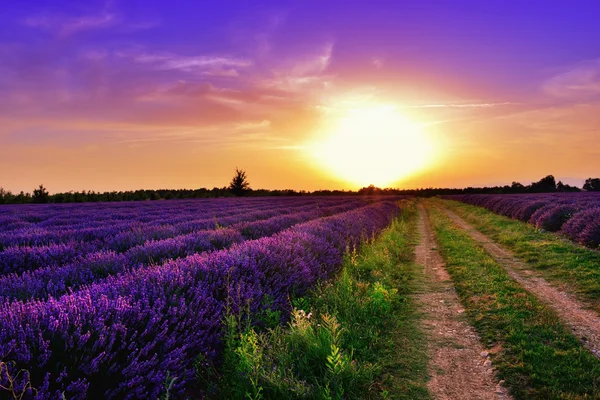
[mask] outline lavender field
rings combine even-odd
[[[530,223],[543,230],[561,233],[573,241],[592,248],[598,248],[600,244],[600,192],[585,192],[583,193],[554,193],[503,195],[458,195],[444,196],[445,198],[483,207],[494,212],[511,218]]]
[[[268,311],[281,311],[281,322],[286,321],[291,310],[290,298],[300,296],[317,283],[332,276],[340,266],[345,252],[381,231],[400,211],[395,201],[351,198],[303,197],[295,198],[194,200],[108,204],[7,206],[0,209],[0,357],[4,369],[0,375],[0,385],[14,384],[17,392],[33,396],[33,391],[22,390],[27,383],[36,389],[37,398],[158,398],[167,376],[176,377],[169,391],[175,396],[184,393],[195,380],[193,361],[200,355],[211,362],[218,361],[222,347],[222,323],[225,310],[237,312],[244,308],[256,316]]]

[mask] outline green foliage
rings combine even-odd
[[[368,293],[369,305],[372,311],[379,314],[386,314],[392,310],[392,302],[397,294],[398,290],[394,288],[385,287],[384,285],[379,282],[375,282],[375,283],[370,289]]]
[[[281,311],[273,308],[273,300],[271,296],[265,295],[262,301],[262,305],[261,309],[255,317],[257,324],[262,327],[267,329],[277,327],[281,322]]]
[[[226,319],[228,334],[225,341],[225,353],[222,382],[227,384],[222,387],[220,394],[222,398],[246,399],[275,398],[317,398],[322,399],[331,398],[340,399],[345,391],[344,386],[352,386],[359,382],[366,384],[373,379],[373,368],[371,364],[359,365],[355,360],[351,363],[352,351],[343,348],[341,337],[342,329],[335,317],[326,314],[317,319],[310,313],[295,309],[287,330],[277,327],[261,333],[254,327],[240,328],[238,317],[230,316]]]
[[[170,392],[177,379],[177,377],[171,376],[168,370],[165,378],[164,387],[164,393],[161,397],[160,395],[160,400],[170,400]]]
[[[234,399],[356,399],[379,398],[384,395],[393,398],[429,398],[424,385],[427,379],[425,345],[416,323],[418,314],[408,296],[412,292],[415,276],[412,260],[415,241],[415,210],[408,205],[401,221],[396,222],[373,243],[363,245],[360,251],[349,251],[342,270],[337,278],[318,287],[307,296],[291,299],[293,311],[287,327],[275,322],[280,315],[269,315],[269,298],[262,303],[264,311],[253,325],[243,314],[233,316],[229,311],[224,322],[225,328],[223,364],[217,372],[201,358],[197,359],[196,369],[203,381],[218,382],[208,389],[213,398]]]
[[[505,270],[498,264],[465,232],[455,227],[447,217],[437,210],[433,210],[430,215],[442,254],[469,317],[485,342],[500,349],[494,356],[494,363],[516,399],[573,399],[596,398],[600,384],[600,361],[584,348],[562,323],[554,312],[510,278]]]
[[[297,309],[300,310],[310,310],[310,304],[309,300],[305,297],[300,297],[292,300],[292,306]]]

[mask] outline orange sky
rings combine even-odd
[[[0,20],[9,30],[0,34],[0,149],[0,187],[13,191],[30,191],[42,182],[50,191],[225,187],[238,167],[246,170],[253,188],[310,190],[359,188],[368,181],[342,177],[313,159],[311,146],[334,135],[342,122],[373,108],[387,106],[419,128],[412,134],[425,137],[434,150],[425,165],[407,175],[399,171],[391,187],[459,187],[520,182],[525,184],[549,174],[580,187],[586,178],[600,175],[600,74],[599,31],[593,18],[594,3],[568,9],[531,7],[486,5],[468,1],[470,8],[444,10],[444,2],[430,2],[437,8],[420,8],[382,2],[382,7],[350,5],[339,15],[339,7],[311,2],[267,3],[244,9],[243,3],[207,10],[192,2],[186,4],[205,18],[204,23],[188,18],[186,8],[166,10],[161,2],[138,3],[94,2],[51,9],[32,6],[11,9]],[[410,138],[380,144],[380,153],[390,157],[389,145],[407,158],[415,145]],[[372,142],[386,140],[365,129],[364,138],[370,153],[356,159],[366,168],[378,159]],[[343,157],[345,140],[341,140],[337,153],[331,157]],[[401,135],[404,126],[391,126]],[[567,30],[575,20],[579,29]]]

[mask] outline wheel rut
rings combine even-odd
[[[535,271],[530,270],[528,264],[515,257],[510,251],[504,248],[493,240],[479,231],[455,213],[444,207],[440,207],[445,214],[460,228],[464,230],[486,250],[507,272],[510,276],[527,290],[553,309],[585,347],[589,349],[596,357],[600,358],[600,318],[597,313],[589,309],[571,294],[560,290],[552,286]]]
[[[430,358],[429,373],[431,377],[427,387],[436,399],[511,399],[503,385],[497,382],[494,369],[488,353],[481,343],[478,335],[465,319],[464,312],[442,258],[437,250],[435,236],[429,222],[425,208],[420,204],[418,205],[420,242],[416,249],[416,263],[424,267],[425,283],[425,291],[416,297],[425,314],[423,324],[429,335],[429,348]]]

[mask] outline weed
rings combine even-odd
[[[197,368],[206,380],[217,381],[215,398],[242,399],[343,399],[396,398],[404,399],[429,398],[424,385],[427,379],[425,345],[417,323],[418,314],[408,295],[412,293],[416,266],[412,263],[415,241],[416,212],[412,204],[406,204],[402,217],[376,239],[371,238],[360,247],[348,249],[342,270],[333,280],[322,283],[303,297],[290,299],[292,311],[287,327],[272,323],[276,316],[263,315],[258,318],[262,323],[251,324],[243,313],[234,314],[232,308],[228,307],[225,322],[223,364],[217,371],[201,357],[197,361]]]
[[[12,374],[10,370],[16,367],[16,363],[12,362],[4,362],[0,361],[0,389],[7,392],[13,399],[18,400],[23,399],[25,395],[30,394],[37,395],[38,391],[34,388],[31,385],[28,371],[24,369],[17,371],[16,374]]]

